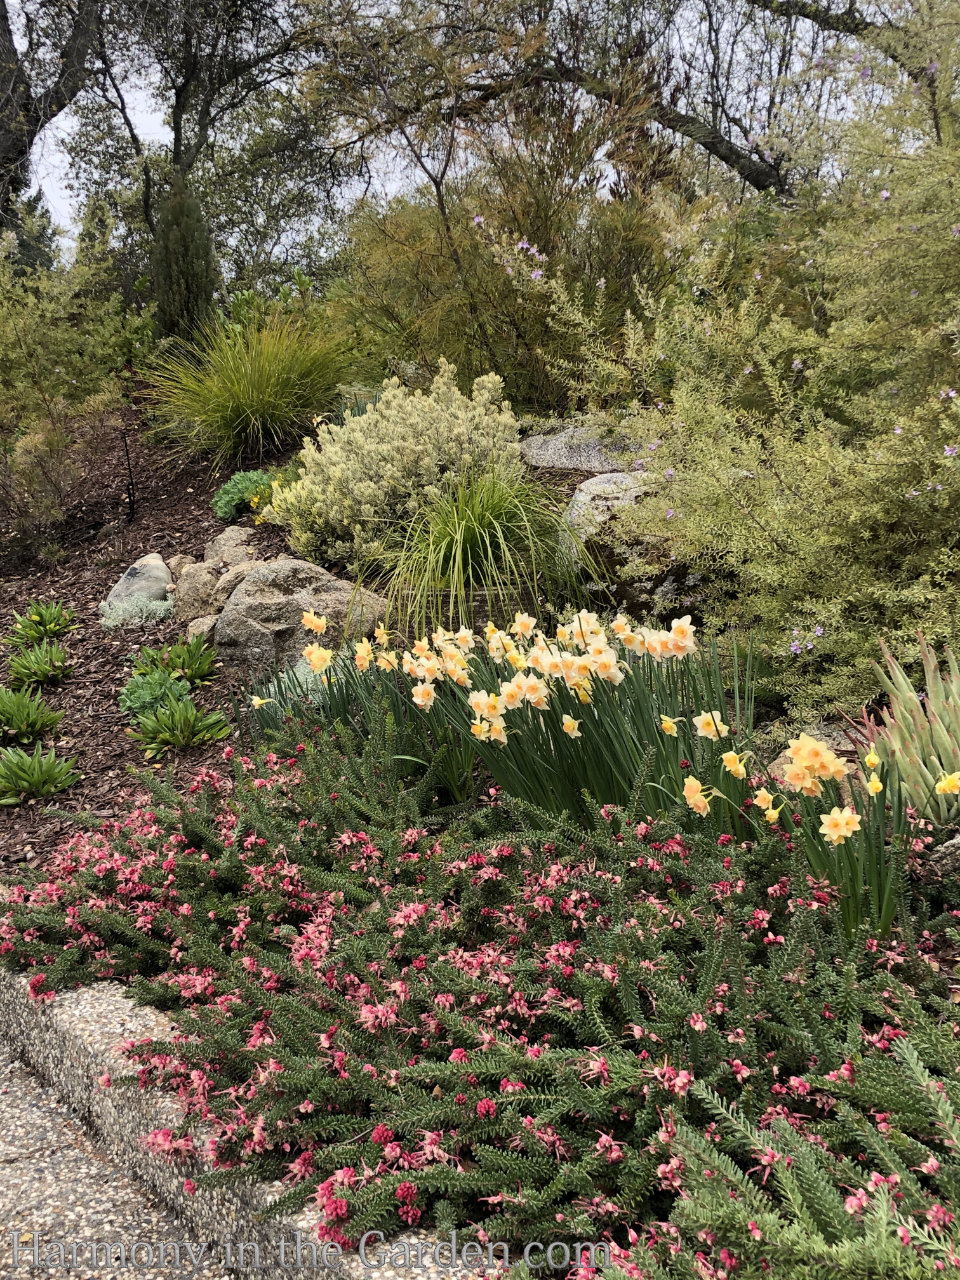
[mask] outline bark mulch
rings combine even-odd
[[[156,646],[174,640],[185,628],[175,622],[106,633],[99,624],[98,605],[128,566],[145,553],[202,555],[204,545],[226,526],[213,515],[209,499],[230,472],[215,475],[204,463],[176,461],[167,450],[148,441],[136,410],[125,413],[126,450],[119,429],[104,433],[89,461],[82,497],[57,535],[58,551],[42,560],[27,561],[8,538],[0,538],[0,636],[29,599],[60,600],[76,609],[78,628],[64,639],[75,668],[59,688],[47,688],[42,694],[54,709],[65,712],[54,741],[58,756],[77,757],[81,781],[53,798],[0,809],[0,868],[38,863],[71,833],[123,813],[144,786],[130,771],[149,772],[135,743],[125,733],[128,723],[117,705],[117,694],[130,675],[124,659],[145,644]],[[231,710],[230,696],[243,685],[240,672],[228,670],[194,696],[199,703]],[[171,755],[165,763],[180,780],[222,752],[223,743],[214,748]],[[286,550],[278,529],[259,525],[251,538],[265,558]],[[136,488],[133,519],[129,520],[127,450]],[[4,679],[6,650],[0,650],[0,684]]]

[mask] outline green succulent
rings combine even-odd
[[[66,652],[56,641],[43,640],[11,655],[8,661],[8,678],[10,687],[16,689],[58,683],[73,669]]]
[[[28,691],[16,691],[0,686],[0,740],[8,743],[12,741],[25,745],[31,746],[55,730],[63,717],[62,713],[52,711],[39,695]]]
[[[23,647],[62,635],[69,631],[76,629],[75,611],[56,601],[42,602],[30,600],[26,605],[22,614],[14,613],[14,625],[10,632],[2,639],[5,644]]]
[[[204,712],[189,697],[179,698],[169,695],[162,704],[138,716],[135,727],[126,732],[142,746],[147,761],[161,758],[167,751],[209,745],[226,737],[230,731],[230,725],[220,711]]]
[[[43,755],[39,742],[31,754],[18,747],[0,749],[0,806],[16,805],[29,798],[40,798],[52,795],[72,785],[80,779],[74,768],[77,759],[59,760],[52,749]]]

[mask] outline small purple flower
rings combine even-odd
[[[795,641],[791,643],[790,648],[791,652],[798,655],[802,652],[802,646],[799,641]]]
[[[888,190],[885,189],[881,191],[880,196],[881,201],[885,201],[889,199],[891,194]]]
[[[797,628],[793,628],[792,633],[794,637],[798,636],[799,634],[799,629]]]
[[[675,474],[674,468],[667,468],[664,474],[668,478],[672,478]]]
[[[536,269],[530,272],[530,276],[531,280],[538,280],[542,278],[543,274],[542,269]]]
[[[806,645],[807,650],[812,650],[813,646],[813,643],[808,641]]]
[[[662,439],[658,439],[649,444],[649,451],[654,452],[659,446],[662,442]]]
[[[474,225],[483,225],[485,221],[484,216],[477,214],[473,219]]]
[[[529,242],[525,239],[521,239],[517,244],[517,250],[524,250],[530,248]]]
[[[670,519],[674,517],[676,513],[674,509],[667,509],[666,514],[666,519]]]
[[[898,435],[902,433],[902,428],[900,427],[895,427],[894,430],[894,434]]]
[[[746,366],[743,371],[744,375],[750,375],[753,371],[753,366]]]
[[[798,359],[794,359],[792,363],[791,367],[793,371],[798,371],[803,369],[803,365],[802,361]]]
[[[950,457],[956,456],[958,452],[958,445],[948,445],[944,447],[944,455]]]
[[[814,630],[814,635],[818,637],[823,636],[823,627],[818,625]]]

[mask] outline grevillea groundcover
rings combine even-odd
[[[439,813],[431,774],[405,790],[397,775],[395,737],[387,721],[366,741],[322,734],[277,753],[225,757],[229,768],[201,773],[182,798],[165,785],[123,821],[70,839],[52,865],[5,893],[0,946],[9,964],[28,969],[34,999],[54,999],[56,989],[109,976],[130,982],[138,996],[172,1012],[180,1029],[169,1041],[127,1045],[137,1085],[175,1090],[186,1108],[182,1128],[145,1137],[193,1174],[194,1126],[205,1121],[214,1180],[248,1174],[288,1184],[283,1206],[315,1204],[320,1238],[353,1243],[365,1232],[420,1224],[494,1240],[609,1240],[628,1276],[831,1275],[850,1258],[845,1275],[930,1275],[960,1264],[954,1231],[959,1048],[945,981],[923,961],[934,935],[879,944],[864,930],[848,940],[830,887],[811,880],[806,860],[785,832],[739,843],[707,814],[688,835],[689,809],[655,821],[626,807],[597,808],[589,830],[489,792],[482,806]]]

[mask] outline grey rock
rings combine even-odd
[[[529,435],[520,444],[521,455],[528,465],[536,467],[582,471],[597,474],[626,471],[630,468],[637,450],[631,442],[618,437],[600,438],[590,428],[571,426],[557,433]]]
[[[956,835],[929,851],[927,861],[941,879],[952,878],[960,875],[960,835]]]
[[[137,560],[126,572],[110,591],[106,599],[106,605],[115,607],[125,604],[134,599],[154,600],[161,601],[168,598],[168,588],[172,581],[171,573],[160,555],[156,553],[150,553]]]
[[[186,631],[187,639],[190,640],[199,637],[206,641],[212,641],[219,614],[213,613],[195,618],[189,622]]]
[[[175,617],[177,621],[186,622],[214,611],[213,595],[217,585],[218,578],[213,565],[202,563],[195,563],[185,567],[176,585],[175,606]]]
[[[328,628],[322,644],[336,649],[346,634],[370,635],[377,621],[385,614],[386,602],[376,594],[338,579],[318,566],[289,556],[254,567],[232,592],[216,625],[213,639],[223,658],[257,669],[294,666],[312,637],[302,627],[302,613],[311,610],[328,618]]]
[[[167,564],[175,583],[187,565],[196,563],[195,557],[183,554],[178,554],[170,557],[167,561]]]
[[[232,566],[250,561],[254,558],[255,552],[249,541],[251,532],[242,526],[230,526],[205,546],[203,559],[206,563]]]
[[[594,537],[617,509],[632,504],[649,492],[654,483],[653,477],[637,472],[633,473],[613,472],[593,476],[581,483],[574,492],[565,515],[569,524],[583,538]]]
[[[253,560],[247,563],[237,564],[230,568],[220,577],[215,586],[212,599],[215,609],[221,609],[235,589],[244,579],[252,569],[261,567],[267,563],[266,561]]]

